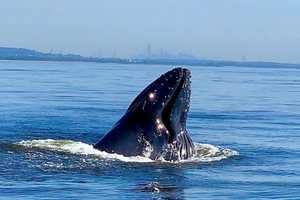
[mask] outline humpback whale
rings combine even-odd
[[[112,129],[97,142],[94,146],[96,149],[110,153],[116,153],[128,156],[145,156],[155,160],[161,160],[174,161],[187,159],[193,156],[195,152],[194,145],[191,138],[188,133],[186,126],[187,114],[190,106],[191,86],[191,74],[189,70],[184,68],[175,68],[162,75],[143,90],[133,101],[122,118],[114,125]]]

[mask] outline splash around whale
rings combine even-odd
[[[161,160],[153,160],[147,157],[143,156],[126,156],[115,153],[109,153],[95,149],[92,145],[78,141],[68,140],[41,139],[40,139],[38,140],[25,140],[12,144],[12,149],[17,149],[21,148],[30,149],[34,149],[34,152],[41,152],[46,153],[44,150],[50,151],[54,153],[61,153],[74,155],[82,157],[85,159],[88,158],[92,161],[100,162],[119,161],[131,163],[149,163],[158,162],[174,164],[183,163],[207,163],[219,161],[225,159],[239,155],[237,151],[230,149],[222,147],[209,144],[194,143],[195,151],[194,156],[188,159],[184,160],[171,161]],[[50,163],[51,165],[53,164],[53,168],[57,168],[61,167],[61,163],[54,164]],[[49,168],[49,164],[44,164],[48,166]]]
[[[189,70],[184,68],[176,68],[162,75],[148,86],[133,100],[124,116],[117,122],[111,130],[94,145],[96,149],[110,153],[115,153],[127,156],[142,156],[147,157],[153,160],[163,160],[172,161],[188,159],[192,157],[195,153],[195,147],[187,131],[186,126],[187,114],[190,106],[191,86],[190,78],[191,74]]]

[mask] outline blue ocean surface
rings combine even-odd
[[[300,69],[279,67],[274,68],[246,67],[226,67],[186,66],[192,71],[192,89],[191,106],[187,124],[189,132],[199,151],[199,156],[188,161],[175,163],[154,161],[144,157],[129,157],[97,151],[91,145],[98,141],[124,113],[135,96],[152,81],[173,66],[111,64],[72,62],[0,61],[0,200],[21,199],[204,199],[300,199]]]

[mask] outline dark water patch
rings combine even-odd
[[[8,68],[6,69],[0,69],[0,71],[4,71],[5,73],[5,71],[10,72],[31,72],[35,70],[26,69],[23,69],[19,68],[21,69],[15,68]]]
[[[219,112],[217,113],[213,111],[207,112],[192,112],[188,115],[192,118],[201,119],[220,120],[248,120],[246,121],[253,120],[269,120],[277,113],[270,111],[263,111],[260,110],[256,111],[240,111],[230,112],[232,111],[225,112],[227,111]]]

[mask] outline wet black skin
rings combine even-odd
[[[191,86],[190,79],[190,71],[183,68],[176,68],[162,75],[143,90],[133,101],[125,114],[103,138],[93,146],[97,149],[111,153],[116,153],[128,156],[146,156],[156,160],[162,159],[172,161],[187,159],[193,155],[195,151],[193,143],[186,129],[186,121],[190,103]]]

